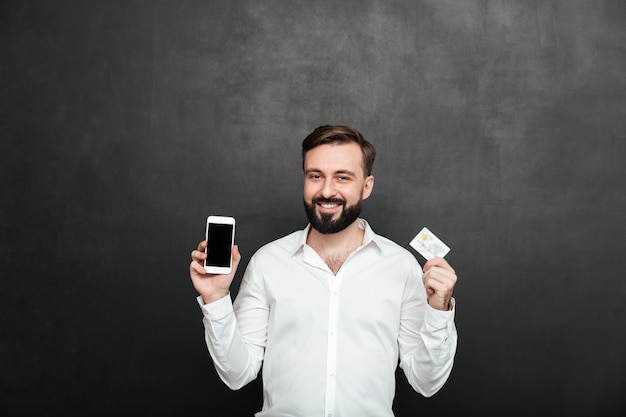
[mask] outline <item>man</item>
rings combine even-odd
[[[220,377],[232,389],[238,389],[254,379],[263,363],[264,405],[256,416],[325,417],[391,417],[398,360],[413,389],[429,397],[443,386],[451,371],[457,342],[452,294],[457,278],[454,271],[443,258],[427,261],[422,272],[414,256],[402,247],[374,233],[366,221],[359,218],[362,202],[370,196],[375,182],[371,172],[376,153],[374,147],[356,130],[343,126],[323,126],[316,129],[303,141],[304,205],[310,224],[304,229],[265,245],[250,260],[234,305],[229,296],[229,288],[241,257],[236,246],[232,247],[233,272],[227,276],[207,274],[203,267],[205,240],[193,251],[190,273],[204,317],[206,343]]]

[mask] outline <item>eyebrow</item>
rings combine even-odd
[[[351,176],[356,177],[356,175],[353,171],[342,169],[344,170],[338,170],[333,173],[335,175],[339,174],[343,174]],[[321,169],[314,168],[310,168],[305,171],[305,174],[318,173],[322,173]]]

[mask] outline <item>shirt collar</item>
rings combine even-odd
[[[363,242],[361,246],[364,247],[371,244],[379,249],[383,248],[382,247],[379,236],[375,234],[367,221],[359,217],[358,222],[358,227],[362,230],[364,230],[364,235]],[[303,249],[306,244],[306,240],[311,227],[309,223],[304,229],[299,232],[299,236],[296,240],[291,254],[293,256],[301,250]]]

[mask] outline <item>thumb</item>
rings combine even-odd
[[[241,255],[238,248],[238,245],[233,245],[232,252],[231,250],[232,255],[233,267],[236,269],[241,259]]]

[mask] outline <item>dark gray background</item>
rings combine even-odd
[[[320,124],[349,124],[361,130],[378,148],[375,189],[363,212],[375,230],[405,246],[422,226],[427,226],[453,248],[448,258],[459,274],[457,322],[460,339],[455,366],[447,385],[430,400],[415,394],[399,374],[395,410],[398,416],[518,415],[621,416],[626,415],[626,255],[626,1],[229,1],[4,1],[0,7],[0,93],[1,217],[0,412],[4,415],[251,415],[262,405],[259,381],[233,393],[219,381],[205,347],[200,313],[188,275],[189,253],[202,238],[207,214],[234,215],[244,264],[260,245],[307,225],[301,205],[300,141]],[[244,268],[237,273],[235,294]]]

